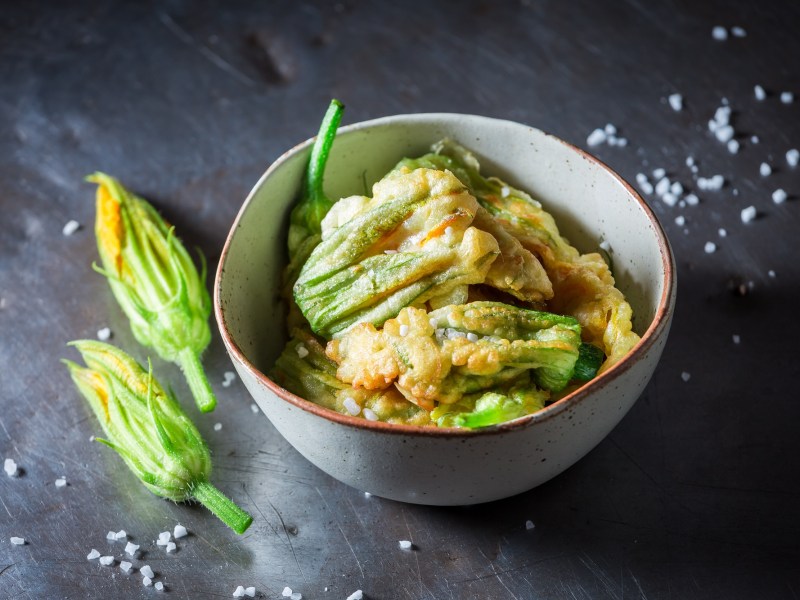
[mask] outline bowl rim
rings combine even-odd
[[[528,427],[552,418],[575,407],[598,388],[610,384],[631,368],[637,358],[649,351],[669,326],[676,299],[676,266],[673,252],[665,232],[654,212],[633,187],[605,163],[586,151],[554,135],[534,127],[510,120],[476,115],[456,113],[410,113],[381,117],[355,123],[338,128],[337,137],[365,129],[401,122],[466,119],[521,126],[540,133],[565,146],[585,160],[598,166],[619,183],[639,206],[655,231],[663,268],[663,281],[662,292],[652,321],[637,344],[618,362],[589,382],[535,413],[496,425],[478,429],[452,428],[398,424],[375,421],[339,413],[296,395],[275,382],[253,364],[235,342],[228,328],[220,298],[222,273],[233,238],[256,194],[267,178],[290,158],[304,151],[314,143],[314,136],[289,149],[272,162],[253,187],[240,208],[228,234],[216,269],[213,291],[213,308],[219,331],[229,354],[258,381],[283,400],[300,409],[341,425],[382,433],[431,437],[474,437],[499,434]]]

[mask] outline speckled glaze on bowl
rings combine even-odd
[[[633,405],[654,372],[669,332],[676,292],[674,260],[668,242],[653,213],[631,187],[604,164],[579,149],[535,128],[507,121],[459,114],[416,114],[382,118],[340,128],[329,162],[324,188],[332,199],[361,192],[383,176],[401,157],[423,154],[434,141],[448,136],[475,151],[485,173],[498,176],[538,198],[555,217],[563,234],[582,251],[594,250],[602,239],[610,244],[616,280],[634,309],[634,328],[643,338],[627,357],[586,386],[535,414],[498,426],[475,431],[390,425],[335,413],[290,393],[265,376],[286,342],[284,309],[279,300],[280,278],[286,259],[285,245],[288,215],[298,192],[312,140],[295,147],[273,163],[248,195],[230,231],[217,271],[214,289],[215,315],[228,352],[242,381],[277,430],[309,461],[338,480],[372,494],[401,501],[433,505],[461,505],[491,501],[526,491],[556,476],[586,454],[605,437]]]

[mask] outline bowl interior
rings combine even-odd
[[[652,213],[630,187],[600,162],[567,143],[533,128],[507,121],[457,114],[425,114],[389,117],[342,128],[335,141],[326,172],[325,191],[333,199],[355,194],[371,195],[371,187],[403,157],[424,154],[435,141],[448,136],[472,150],[480,160],[483,174],[495,175],[532,194],[554,216],[563,235],[582,252],[595,251],[602,240],[609,244],[615,279],[634,310],[634,330],[643,336],[651,325],[661,303],[666,302],[667,273],[672,260],[664,233]],[[219,265],[215,293],[219,326],[228,333],[228,340],[254,368],[266,374],[286,343],[284,308],[279,297],[282,270],[286,262],[286,236],[288,216],[297,196],[311,144],[310,140],[281,156],[267,171],[249,195],[234,224]]]

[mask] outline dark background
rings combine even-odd
[[[0,596],[12,598],[151,597],[138,572],[128,575],[85,559],[91,547],[120,558],[124,544],[105,541],[106,531],[125,528],[146,553],[134,566],[151,565],[173,598],[230,597],[237,585],[256,586],[260,597],[277,599],[286,584],[308,599],[344,598],[359,588],[371,599],[440,598],[796,598],[800,591],[800,419],[797,348],[800,283],[800,169],[789,169],[783,153],[800,145],[800,3],[794,2],[576,2],[266,2],[213,4],[186,2],[2,2],[0,15],[0,458],[13,457],[25,472],[18,480],[0,474]],[[203,248],[213,272],[228,229],[248,191],[272,159],[313,134],[332,95],[347,103],[344,124],[390,114],[441,111],[487,115],[531,124],[584,147],[591,130],[612,122],[629,141],[627,148],[600,146],[590,150],[629,180],[660,166],[687,188],[696,188],[684,159],[693,154],[703,175],[723,174],[727,183],[720,192],[701,192],[698,207],[668,207],[654,196],[646,197],[666,228],[678,260],[678,302],[671,336],[659,368],[642,398],[609,437],[574,467],[538,489],[504,501],[466,508],[427,508],[369,497],[326,476],[299,456],[261,415],[254,419],[244,386],[221,387],[224,372],[232,369],[217,333],[204,359],[220,405],[210,417],[188,407],[215,455],[215,483],[257,518],[245,536],[237,537],[203,509],[157,500],[140,485],[112,452],[88,439],[100,430],[58,359],[78,357],[65,343],[111,326],[114,343],[145,359],[101,276],[92,271],[94,190],[82,177],[98,169],[109,172],[157,205],[188,245]],[[708,132],[707,123],[724,96],[730,101],[742,149],[734,156]],[[152,541],[180,520],[193,533],[169,556]],[[183,399],[190,396],[177,368],[155,360],[155,370]],[[720,42],[710,36],[713,25],[743,26],[748,36]],[[673,91],[684,94],[684,111],[673,112],[664,99]],[[745,226],[738,215],[748,204],[757,207],[760,218]],[[68,238],[60,230],[71,218],[83,226]],[[791,197],[775,206],[770,193],[781,186]],[[799,97],[788,106],[775,96],[786,89]],[[755,83],[771,92],[764,102],[754,100]],[[757,173],[762,160],[776,169],[769,178]],[[415,552],[398,550],[401,538],[415,542]],[[9,536],[26,537],[26,546],[11,546]],[[64,474],[70,485],[58,490],[53,481]],[[717,252],[705,254],[706,241],[717,242]]]

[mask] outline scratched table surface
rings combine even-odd
[[[343,598],[360,589],[369,599],[604,598],[796,598],[800,591],[800,406],[796,305],[800,296],[800,169],[789,166],[784,153],[800,144],[800,3],[597,1],[519,3],[325,2],[224,3],[5,2],[0,11],[0,457],[14,459],[22,472],[15,479],[0,473],[0,598],[149,598],[160,592],[143,586],[139,568],[149,563],[171,598],[231,597],[237,586],[255,586],[258,598],[279,598],[286,585],[309,600]],[[331,96],[348,104],[344,123],[404,112],[463,112],[531,123],[587,149],[590,132],[611,122],[628,145],[600,144],[589,149],[630,181],[659,168],[701,199],[695,207],[645,194],[671,239],[678,265],[679,291],[673,331],[658,370],[640,400],[610,435],[575,466],[537,489],[502,501],[472,507],[434,508],[388,501],[345,486],[316,469],[285,442],[263,415],[255,415],[241,381],[221,385],[231,366],[216,330],[204,360],[220,406],[207,416],[185,403],[214,454],[213,482],[256,518],[246,534],[238,537],[201,507],[171,504],[147,493],[111,450],[89,440],[100,429],[59,360],[78,357],[65,343],[110,327],[114,342],[145,360],[104,279],[90,268],[95,259],[93,187],[82,180],[95,169],[111,173],[156,205],[189,245],[201,248],[214,271],[227,232],[246,194],[270,162],[296,143],[313,135]],[[735,155],[709,131],[708,122],[727,100],[739,149]],[[107,542],[105,533],[123,528],[142,550],[131,575],[120,571],[124,542]],[[191,532],[172,554],[154,544],[159,533],[181,522]],[[154,368],[182,399],[190,396],[177,368],[155,359]],[[702,190],[695,176],[724,176],[722,190]],[[107,568],[85,558],[93,547],[117,562]],[[666,98],[682,93],[683,109],[675,111]],[[753,205],[756,220],[744,224],[740,212]],[[71,236],[61,232],[70,219],[81,225]],[[712,37],[716,25],[726,27],[727,40]],[[788,192],[785,203],[772,201],[776,189]],[[398,540],[413,540],[414,551],[400,550]],[[753,94],[757,83],[768,93],[762,101]],[[780,100],[784,90],[796,94],[793,103]],[[773,168],[767,177],[758,172],[762,161]],[[685,163],[695,157],[697,174]]]

